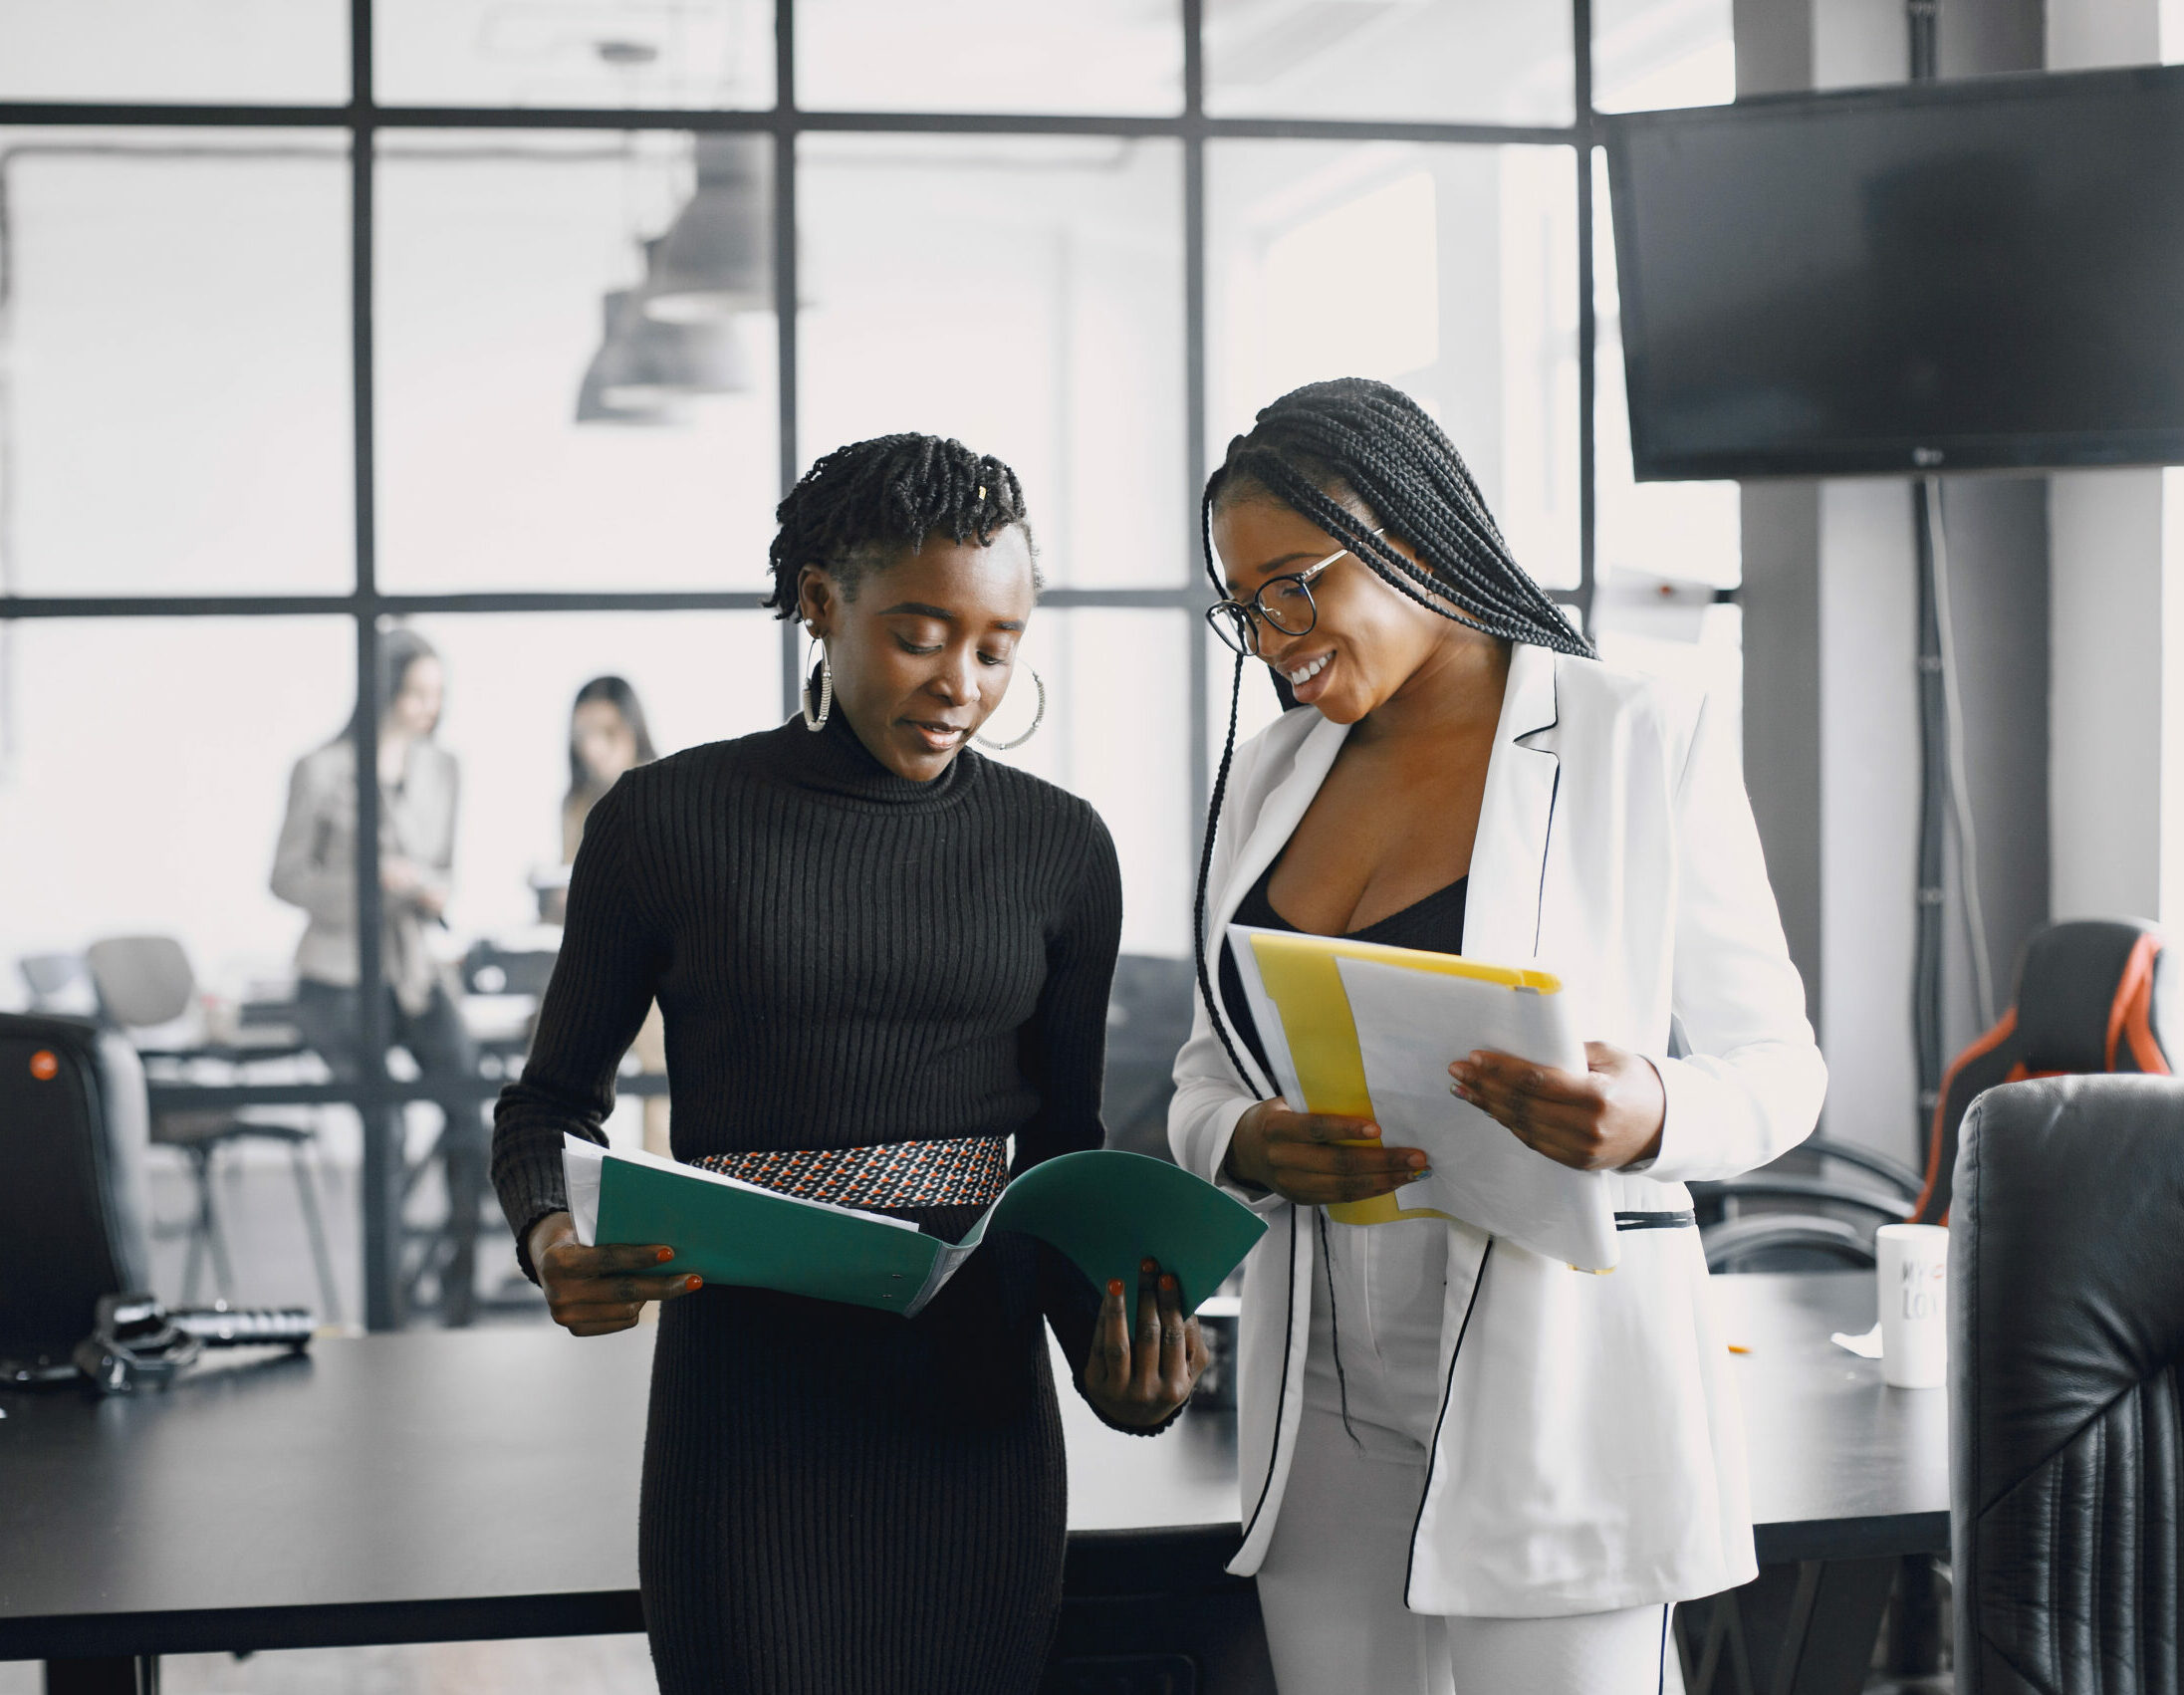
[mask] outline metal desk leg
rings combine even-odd
[[[1766,1567],[1752,1584],[1679,1608],[1678,1637],[1688,1695],[1856,1695],[1863,1685],[1899,1562],[1888,1557]]]
[[[157,1655],[99,1658],[61,1659],[45,1661],[44,1680],[45,1695],[158,1695],[160,1662]]]

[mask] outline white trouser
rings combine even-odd
[[[1280,1695],[1681,1695],[1682,1687],[1662,1605],[1551,1618],[1444,1617],[1410,1612],[1403,1600],[1412,1530],[1423,1490],[1438,1399],[1438,1337],[1447,1236],[1436,1220],[1357,1228],[1330,1225],[1315,1284],[1305,1407],[1286,1493],[1257,1584]],[[1339,1407],[1344,1384],[1350,1413],[1346,1430]],[[1334,1367],[1337,1332],[1342,1370],[1339,1384]]]

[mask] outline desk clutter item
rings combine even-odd
[[[1373,1201],[1331,1205],[1327,1215],[1335,1222],[1367,1224],[1421,1216],[1452,1217],[1582,1270],[1609,1270],[1620,1260],[1610,1191],[1598,1173],[1578,1172],[1536,1153],[1490,1115],[1449,1091],[1448,1064],[1478,1049],[1503,1051],[1544,1065],[1583,1072],[1586,1062],[1558,979],[1550,973],[1382,944],[1233,925],[1229,934],[1249,1003],[1291,1109],[1371,1116],[1388,1146],[1417,1146],[1427,1152],[1429,1176]]]
[[[100,1299],[148,1286],[150,1272],[142,1173],[150,1120],[143,1073],[134,1049],[120,1035],[80,1019],[0,1014],[0,1384],[74,1379],[73,1348],[93,1331]]]
[[[1948,1230],[1942,1226],[1903,1223],[1882,1226],[1876,1234],[1878,1311],[1883,1380],[1894,1387],[1937,1388],[1946,1385],[1948,1357],[1947,1295]]]
[[[205,1348],[263,1346],[300,1352],[309,1346],[316,1325],[313,1314],[303,1309],[238,1310],[224,1307],[167,1313],[151,1295],[138,1293],[100,1298],[93,1332],[72,1352],[76,1369],[99,1394],[123,1394],[167,1384],[198,1359]]]
[[[583,1244],[661,1244],[674,1248],[673,1268],[715,1283],[759,1287],[915,1316],[982,1244],[989,1229],[1015,1230],[1047,1240],[1098,1286],[1117,1278],[1133,1289],[1139,1263],[1149,1256],[1178,1279],[1188,1311],[1212,1294],[1265,1231],[1264,1220],[1211,1185],[1167,1162],[1116,1150],[1082,1151],[1044,1161],[1016,1177],[957,1244],[923,1234],[909,1220],[792,1195],[639,1151],[611,1149],[571,1134],[564,1141],[564,1169],[570,1208]]]

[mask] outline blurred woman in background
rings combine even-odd
[[[467,1083],[478,1075],[477,1053],[451,994],[449,973],[433,956],[427,933],[441,921],[450,894],[459,788],[459,763],[435,738],[444,703],[444,670],[436,650],[414,631],[396,626],[378,642],[378,870],[382,894],[381,975],[388,1040],[411,1054],[426,1085]],[[339,1082],[354,1082],[362,1072],[359,930],[357,920],[357,739],[360,715],[341,734],[296,762],[270,879],[272,893],[308,915],[297,951],[296,1024]],[[479,1102],[452,1087],[441,1099],[452,1227],[441,1283],[442,1318],[466,1324],[471,1316],[477,1206],[483,1188],[487,1139]]]
[[[641,704],[632,686],[619,675],[598,676],[582,686],[574,699],[569,738],[570,784],[562,809],[563,863],[573,863],[591,810],[621,775],[633,767],[650,763],[657,757]]]
[[[573,865],[592,809],[624,773],[657,758],[641,703],[631,684],[616,674],[597,676],[579,689],[573,704],[569,737],[570,786],[562,806],[562,863]],[[631,1045],[643,1073],[656,1076],[665,1074],[664,1031],[658,1006],[654,1003]],[[664,1156],[670,1153],[669,1102],[665,1095],[647,1095],[642,1102],[645,1150]],[[545,916],[556,924],[566,917],[567,882],[552,892]]]

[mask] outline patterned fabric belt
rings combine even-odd
[[[703,1156],[690,1162],[700,1168],[805,1199],[863,1208],[906,1208],[962,1205],[985,1206],[998,1199],[1007,1183],[1006,1138],[991,1136],[878,1144],[838,1149],[757,1151]]]

